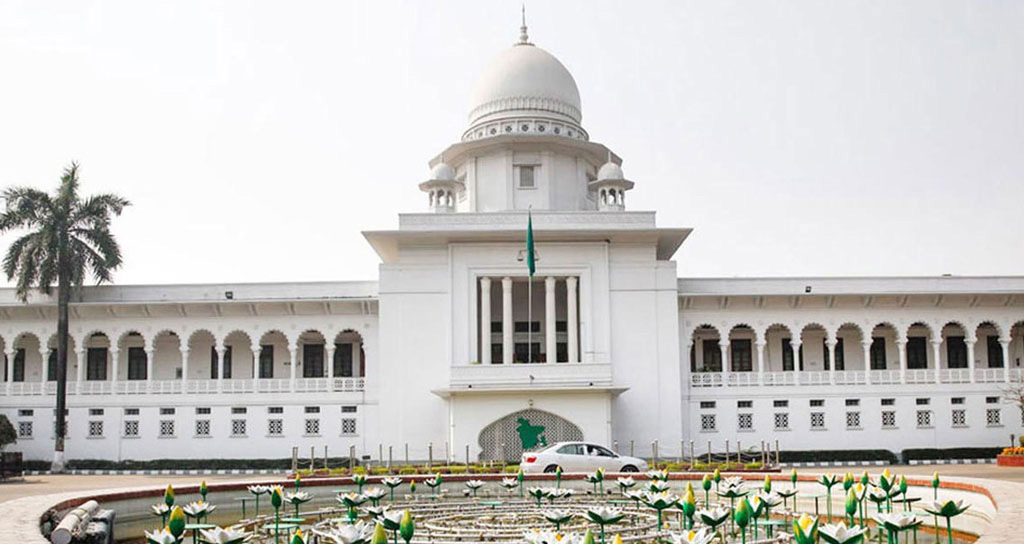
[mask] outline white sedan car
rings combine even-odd
[[[559,465],[564,472],[592,472],[599,468],[603,469],[607,472],[642,472],[647,471],[648,466],[646,462],[638,458],[618,455],[606,447],[586,442],[560,442],[536,452],[523,452],[520,466],[524,473],[554,473]]]

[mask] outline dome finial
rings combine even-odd
[[[526,20],[525,13],[525,3],[522,3],[521,14],[522,20],[520,29],[519,44],[531,45],[529,41],[527,30]]]

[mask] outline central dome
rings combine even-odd
[[[470,138],[513,132],[523,132],[526,125],[534,132],[585,138],[585,133],[579,126],[582,117],[580,94],[574,78],[558,59],[543,49],[526,42],[521,42],[503,51],[492,60],[475,82],[470,96],[469,129],[466,136]],[[526,121],[527,125],[516,124],[520,120]],[[489,125],[485,131],[480,131],[484,125]],[[551,125],[544,125],[547,120]]]

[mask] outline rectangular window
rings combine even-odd
[[[270,406],[272,407],[268,407],[268,413],[271,414],[283,414],[283,407],[277,406]]]
[[[16,382],[25,382],[25,349],[19,347],[16,351],[13,363],[11,381]]]
[[[774,413],[774,426],[775,430],[789,430],[789,413]]]
[[[810,407],[823,407],[825,402],[824,399],[811,399],[809,402]]]
[[[18,412],[18,416],[21,417],[32,417],[34,414],[34,410],[30,409],[19,409]]]
[[[722,369],[721,351],[717,340],[710,340],[706,339],[701,341],[703,360],[703,372],[720,372]]]
[[[320,344],[305,344],[303,347],[303,358],[302,362],[304,378],[318,378],[325,377],[324,356],[324,346]]]
[[[522,165],[518,167],[519,173],[519,188],[535,188],[535,167],[533,166]]]
[[[305,419],[305,434],[308,436],[315,436],[320,434],[320,419]]]
[[[160,415],[173,415],[176,413],[176,409],[172,407],[168,407],[170,408],[160,408]]]
[[[896,428],[896,411],[883,411],[881,414],[881,424],[882,428]]]
[[[788,407],[788,400],[774,400],[773,403],[773,407],[779,408],[782,407]]]
[[[968,368],[967,357],[967,351],[965,342],[963,336],[949,336],[946,338],[947,350],[947,366],[951,369],[961,369]]]
[[[173,437],[175,434],[175,424],[174,420],[160,420],[159,425],[159,436],[164,437]]]
[[[231,435],[235,437],[246,436],[246,420],[242,419],[232,419],[231,422]]]
[[[958,428],[965,427],[967,426],[966,419],[966,411],[963,409],[954,409],[951,414],[952,426]]]
[[[98,421],[94,420],[88,422],[88,436],[94,438],[103,436],[103,421]]]
[[[846,412],[846,425],[847,429],[861,429],[860,412],[851,411],[853,412]]]
[[[916,405],[921,406],[926,406],[930,404],[930,398],[917,398],[916,401]]]
[[[999,341],[998,336],[987,336],[987,350],[988,368],[1003,368],[1004,366],[1002,346]]]
[[[739,413],[737,422],[739,430],[753,430],[753,413]]]
[[[47,381],[57,381],[57,349],[51,349],[48,356],[47,373]]]
[[[731,341],[731,368],[733,372],[752,372],[752,348],[750,339],[735,339]]]
[[[824,412],[812,412],[810,415],[810,423],[811,429],[825,429],[825,416]]]
[[[916,413],[916,420],[918,428],[932,428],[932,412],[929,410],[918,410]]]
[[[18,439],[25,439],[32,438],[33,430],[33,422],[29,421],[19,421],[18,424]]]
[[[135,437],[139,436],[139,420],[126,420],[122,423],[124,424],[124,429],[123,435],[126,437]]]
[[[259,377],[262,379],[272,379],[274,374],[274,349],[272,345],[260,345],[259,364]]]
[[[130,347],[128,350],[128,380],[143,380],[147,379],[147,355],[144,349],[140,347]]]
[[[207,407],[197,407],[194,412],[198,415],[207,415],[211,414],[211,408]]]
[[[316,414],[320,413],[320,407],[316,406],[308,406],[304,407],[304,413],[309,414]]]
[[[224,350],[224,360],[223,365],[219,365],[219,358],[216,346],[211,346],[211,353],[210,360],[211,368],[210,373],[211,379],[218,379],[220,367],[223,366],[224,370],[224,379],[230,379],[232,376],[232,346],[226,346]]]
[[[884,406],[894,406],[895,404],[895,399],[893,398],[882,398],[881,401],[881,405]]]
[[[247,408],[245,407],[232,407],[231,412],[233,415],[246,414],[247,412]]]
[[[716,401],[701,401],[700,404],[700,408],[703,409],[712,409],[716,408]]]
[[[885,339],[882,337],[872,337],[872,342],[870,348],[870,362],[872,370],[882,370],[886,369],[886,350]]]
[[[341,434],[343,435],[352,436],[357,434],[357,430],[356,419],[352,418],[342,418],[341,423]]]
[[[923,337],[909,337],[905,346],[907,361],[907,369],[923,369],[927,368],[927,358],[926,339]]]
[[[716,418],[715,414],[701,414],[700,419],[702,432],[711,432],[716,430]]]
[[[355,406],[341,406],[341,412],[344,413],[356,413],[357,411],[357,407]]]
[[[952,398],[951,399],[951,404],[956,405],[961,405],[965,404],[965,397],[954,397]]]
[[[744,408],[748,408],[748,409],[753,407],[753,402],[750,400],[739,400],[741,401],[737,401],[737,408],[743,409]]]
[[[532,325],[532,331],[527,331],[527,321],[515,321],[514,324],[514,332],[519,333],[526,333],[530,332],[535,333],[540,333],[541,328],[540,321],[534,321],[530,322]]]
[[[210,420],[205,419],[195,420],[195,435],[201,437],[205,437],[210,436]]]
[[[987,396],[985,402],[988,404],[998,404],[1000,401],[1000,397],[996,396]]]
[[[268,429],[267,434],[271,436],[279,436],[283,435],[283,419],[268,419]]]
[[[845,401],[845,405],[849,407],[853,407],[861,405],[860,404],[860,400],[858,399],[846,399]]]
[[[783,366],[783,371],[794,371],[794,357],[791,339],[787,338],[782,338],[782,344]]]
[[[516,361],[523,362],[527,361],[527,342],[516,342],[514,345],[514,357]],[[531,344],[531,356],[529,360],[533,362],[536,362],[540,360],[540,342],[535,342]]]
[[[124,411],[124,415],[129,416],[136,416],[140,413],[138,408],[125,408]]]
[[[107,348],[103,347],[97,348],[87,348],[87,366],[86,379],[90,381],[103,381],[107,379]]]
[[[501,342],[496,342],[491,344],[491,360],[492,364],[503,364],[503,346]]]
[[[92,416],[100,416],[104,415],[104,409],[100,408],[90,408],[89,411],[89,415]]]
[[[568,342],[556,342],[556,358],[555,362],[568,362]]]
[[[1001,409],[990,409],[992,408],[986,410],[986,425],[992,427],[1001,426]]]

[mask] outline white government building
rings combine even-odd
[[[1008,382],[1021,380],[1024,351],[1024,277],[678,278],[674,256],[692,229],[658,227],[654,211],[628,211],[625,195],[635,184],[624,176],[620,158],[583,129],[580,94],[573,77],[560,61],[528,40],[524,26],[518,43],[499,54],[478,79],[471,93],[468,127],[458,141],[430,160],[430,178],[418,185],[429,204],[428,212],[399,214],[399,229],[363,233],[381,259],[378,282],[106,286],[83,288],[71,307],[68,459],[279,458],[327,445],[333,455],[373,455],[392,446],[395,458],[434,458],[476,459],[519,458],[518,424],[542,425],[547,442],[580,437],[648,456],[656,439],[662,456],[674,456],[692,439],[700,455],[710,440],[720,452],[726,440],[748,444],[778,440],[784,450],[992,446],[1005,444],[1023,426],[1020,410],[999,398]],[[5,358],[0,407],[20,433],[17,445],[29,459],[52,459],[56,300],[36,295],[25,305],[7,288],[0,292],[0,342]],[[527,210],[531,209],[539,262],[531,284],[523,261]]]

